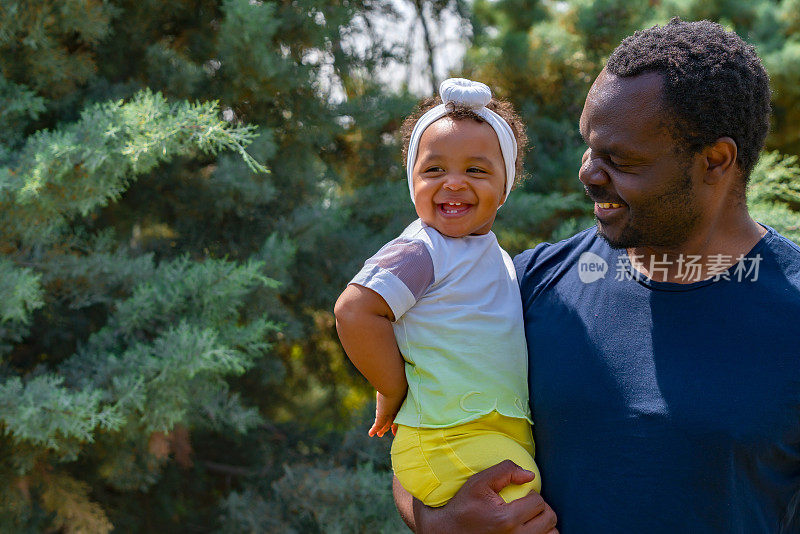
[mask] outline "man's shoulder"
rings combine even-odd
[[[515,256],[514,263],[519,281],[536,275],[540,276],[555,269],[562,269],[578,260],[583,253],[596,249],[599,240],[596,227],[592,226],[570,237],[554,243],[544,242]]]
[[[769,245],[775,250],[783,255],[786,255],[788,259],[795,261],[800,261],[800,246],[789,238],[779,233],[778,231],[771,227],[767,226],[769,241]]]
[[[800,246],[774,229],[767,226],[768,232],[765,241],[765,246],[773,256],[778,267],[784,276],[793,282],[793,285],[800,287]]]

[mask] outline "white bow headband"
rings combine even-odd
[[[510,125],[499,115],[493,111],[485,107],[491,100],[492,96],[490,88],[483,83],[461,78],[451,78],[440,83],[439,92],[443,102],[426,112],[417,122],[413,128],[409,143],[406,166],[408,183],[412,202],[414,201],[413,178],[413,169],[417,155],[419,143],[424,130],[434,122],[447,114],[447,104],[451,102],[467,106],[486,121],[495,131],[499,140],[502,154],[505,163],[506,179],[505,194],[503,200],[507,198],[513,185],[515,176],[517,151],[517,143]]]

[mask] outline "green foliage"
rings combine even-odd
[[[403,531],[405,527],[396,511],[391,491],[391,474],[385,471],[377,472],[368,464],[353,470],[340,467],[325,468],[301,464],[285,467],[285,475],[273,484],[276,501],[268,501],[251,491],[230,493],[222,503],[223,515],[221,519],[223,533],[252,532],[321,533],[394,533]]]
[[[25,441],[74,456],[77,452],[76,442],[92,442],[95,429],[99,428],[107,430],[116,429],[121,423],[120,418],[110,410],[102,409],[100,405],[101,393],[96,390],[75,390],[63,387],[63,377],[47,376],[35,376],[23,384],[19,377],[10,377],[0,388],[0,411],[5,432],[18,442]]]
[[[25,78],[28,86],[47,97],[64,97],[92,76],[95,68],[89,46],[97,44],[108,35],[110,18],[117,13],[110,3],[79,0],[41,0],[34,2],[19,0],[4,0],[0,5],[0,53],[3,57],[3,74],[11,78]]]
[[[221,507],[220,532],[283,532],[310,533],[321,532],[360,533],[377,532],[392,533],[405,531],[405,527],[396,512],[391,491],[391,475],[389,463],[390,440],[370,438],[365,434],[374,413],[374,402],[347,417],[350,430],[343,434],[339,432],[314,436],[293,436],[297,446],[293,454],[285,449],[272,459],[279,468],[269,480],[260,479],[245,489],[229,493]],[[313,443],[324,444],[319,450],[298,451]]]
[[[228,149],[239,152],[253,170],[266,170],[243,150],[253,140],[253,127],[233,127],[218,118],[217,103],[194,104],[182,102],[170,106],[162,96],[146,90],[136,94],[126,105],[121,101],[96,105],[81,114],[80,120],[56,131],[41,131],[29,137],[16,159],[3,187],[4,197],[2,205],[11,211],[4,216],[23,223],[5,230],[5,239],[21,238],[25,242],[46,242],[60,237],[59,231],[73,215],[85,216],[95,209],[120,196],[134,177],[150,171],[159,164],[175,157],[188,155],[198,151],[209,155]]]
[[[242,302],[259,285],[271,282],[259,273],[262,266],[256,262],[240,265],[218,260],[191,263],[186,257],[160,264],[152,279],[136,287],[129,298],[117,304],[106,325],[90,337],[78,353],[63,364],[62,369],[72,382],[84,388],[96,388],[105,391],[104,398],[129,421],[137,421],[137,431],[167,432],[177,424],[191,420],[195,425],[244,432],[259,422],[259,416],[250,409],[240,406],[236,398],[228,398],[224,375],[244,373],[269,347],[264,339],[275,326],[264,318],[242,317],[238,310]]]
[[[389,533],[401,531],[404,527],[396,512],[391,491],[391,475],[386,472],[376,472],[368,464],[353,471],[340,468],[325,469],[320,467],[298,465],[285,468],[286,474],[274,484],[284,515],[301,526],[303,532],[347,533],[352,532],[368,533],[373,532]],[[370,506],[363,506],[368,501]]]
[[[748,192],[748,203],[752,216],[759,221],[772,226],[779,232],[796,242],[800,242],[800,163],[797,155],[783,156],[777,152],[765,152],[760,159],[753,171]]]
[[[582,193],[563,194],[557,193],[544,194],[519,191],[512,194],[499,212],[494,230],[504,248],[511,254],[516,254],[534,246],[545,236],[551,239],[559,239],[567,237],[572,234],[562,235],[557,234],[562,224],[566,221],[578,223],[574,230],[581,230],[592,225],[591,211]]]
[[[25,324],[29,323],[31,312],[43,305],[42,294],[40,283],[40,276],[28,268],[17,268],[12,262],[0,258],[0,309],[0,324],[14,321]]]
[[[20,342],[29,332],[32,312],[44,305],[42,288],[40,283],[41,275],[28,268],[19,268],[11,261],[0,257],[0,357],[12,349],[14,343]]]
[[[0,145],[5,145],[6,149],[13,147],[22,141],[24,133],[30,123],[38,118],[41,113],[45,111],[45,99],[23,85],[13,83],[0,75],[0,109],[4,110],[0,118]],[[8,156],[0,154],[3,159]]]
[[[795,126],[800,118],[800,107],[798,103],[800,97],[800,38],[796,37],[787,41],[778,49],[768,54],[764,59],[765,65],[770,71],[773,90],[773,122],[775,126],[769,140],[778,148],[785,151],[789,150],[793,153],[800,152],[800,134]]]
[[[0,408],[0,532],[397,532],[403,530],[390,497],[389,439],[368,439],[372,392],[348,361],[336,339],[332,310],[334,299],[363,261],[416,217],[407,192],[397,129],[417,99],[406,91],[386,88],[379,68],[405,57],[402,50],[387,49],[372,26],[375,16],[393,20],[398,10],[379,2],[208,0],[0,1]],[[590,206],[576,177],[583,145],[576,128],[586,92],[613,47],[625,34],[674,16],[717,19],[755,44],[772,76],[775,118],[767,148],[752,177],[748,200],[755,217],[800,241],[800,218],[797,43],[800,26],[796,0],[623,2],[618,0],[551,2],[437,0],[423,3],[426,12],[446,9],[472,24],[473,36],[460,74],[483,80],[520,110],[532,142],[525,169],[529,178],[499,212],[495,233],[512,254],[544,240],[559,240],[592,224]]]

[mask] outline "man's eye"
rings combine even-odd
[[[609,162],[615,167],[620,168],[629,168],[634,166],[636,166],[631,164],[617,160],[613,158],[609,158]]]

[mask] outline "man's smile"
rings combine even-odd
[[[609,198],[610,196],[606,190],[602,188],[590,184],[584,186],[585,194],[597,205],[603,208],[621,207],[625,205],[615,194],[615,198]]]
[[[602,202],[595,202],[594,209],[594,214],[597,219],[602,222],[608,224],[616,217],[622,214],[626,206],[620,203]]]

